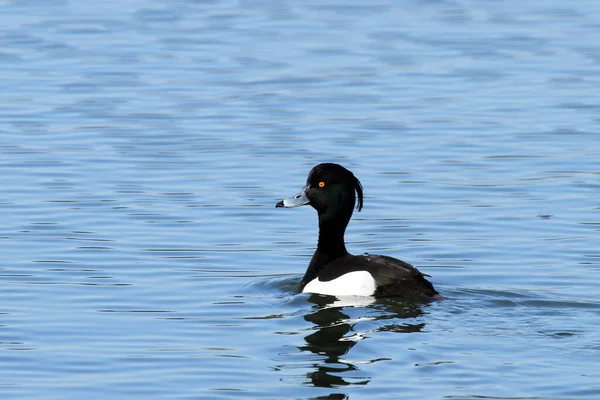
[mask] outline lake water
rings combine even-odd
[[[600,399],[600,3],[595,0],[572,2],[368,1],[140,1],[0,1],[0,188],[0,398],[5,399],[534,399]],[[365,186],[365,207],[353,217],[347,231],[348,250],[399,257],[426,272],[445,300],[424,306],[395,300],[345,299],[297,294],[297,287],[316,244],[316,213],[309,207],[277,210],[274,203],[299,191],[312,165],[337,161],[352,170]]]

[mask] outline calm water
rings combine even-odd
[[[436,399],[600,399],[600,50],[600,2],[590,1],[499,2],[441,1],[372,2],[136,0],[95,2],[38,0],[0,2],[0,97],[0,398],[5,399],[373,399],[377,398]],[[316,243],[316,213],[311,209],[275,210],[275,202],[298,192],[313,164],[336,161],[353,170],[365,186],[365,208],[354,216],[347,233],[349,251],[392,255],[414,264],[429,275],[446,300],[429,305],[298,295],[295,291]]]

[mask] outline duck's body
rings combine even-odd
[[[429,281],[425,279],[424,275],[411,265],[400,260],[391,257],[378,255],[366,255],[358,256],[348,254],[323,265],[316,277],[308,276],[308,271],[301,283],[300,291],[304,292],[334,295],[348,295],[386,297],[398,297],[425,300],[440,297]]]
[[[442,299],[430,282],[412,265],[391,257],[379,255],[352,255],[347,252],[344,241],[344,232],[352,214],[356,199],[355,191],[358,195],[358,211],[362,208],[363,201],[362,186],[352,172],[337,164],[319,164],[310,171],[306,186],[300,194],[277,203],[276,207],[296,207],[309,204],[318,211],[319,219],[319,238],[318,245],[300,285],[300,291],[339,296],[366,296],[407,298],[419,300]]]

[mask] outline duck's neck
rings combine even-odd
[[[329,263],[334,260],[349,254],[346,249],[344,241],[344,235],[348,220],[329,220],[319,217],[319,236],[317,248],[313,256],[306,272],[302,280],[300,290],[302,290],[306,284],[316,278],[321,270]]]
[[[344,255],[348,254],[345,246],[344,239],[345,230],[348,222],[346,221],[335,221],[319,219],[319,235],[317,248],[316,252],[320,252],[329,255],[332,260]]]

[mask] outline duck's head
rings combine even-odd
[[[329,220],[341,218],[348,221],[353,211],[356,200],[356,196],[358,196],[358,201],[357,210],[360,211],[363,205],[363,196],[362,185],[352,172],[340,165],[332,163],[325,163],[315,166],[309,173],[306,184],[302,191],[294,196],[288,198],[277,203],[276,207],[292,208],[309,204],[317,210],[320,220]]]

